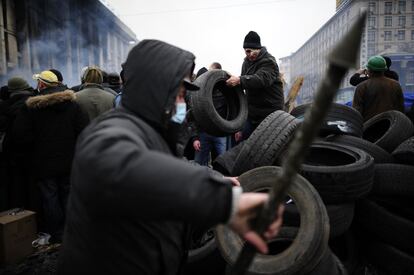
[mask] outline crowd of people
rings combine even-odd
[[[34,89],[21,77],[10,78],[6,86],[1,88],[0,114],[1,182],[3,190],[7,190],[5,209],[19,207],[36,210],[39,218],[39,230],[51,234],[53,242],[63,242],[59,274],[98,273],[177,274],[185,261],[188,242],[193,226],[208,228],[219,223],[225,223],[264,253],[268,252],[265,240],[276,236],[281,225],[281,206],[278,217],[262,237],[252,230],[250,221],[256,216],[255,209],[269,198],[265,193],[243,193],[237,178],[218,175],[208,167],[213,158],[229,148],[226,138],[217,138],[199,129],[186,141],[195,151],[194,159],[200,166],[190,164],[177,150],[178,140],[190,119],[187,117],[188,103],[187,97],[199,89],[192,81],[195,57],[192,53],[157,40],[143,40],[131,50],[120,74],[113,73],[107,74],[97,67],[92,66],[82,69],[81,84],[70,88],[65,85],[63,75],[57,69],[48,69],[34,75],[38,87]],[[229,87],[239,86],[247,93],[248,107],[248,118],[243,130],[234,135],[236,143],[246,139],[268,115],[284,107],[283,86],[276,60],[261,43],[260,35],[250,30],[243,42],[245,56],[240,77],[232,74],[226,82]],[[403,96],[397,73],[391,73],[384,57],[376,56],[369,59],[366,71],[357,72],[350,82],[357,85],[353,105],[366,120],[379,113],[389,110],[403,111]],[[215,62],[197,73],[197,77],[210,70],[221,69],[221,65]],[[218,110],[225,99],[218,94],[213,100]]]

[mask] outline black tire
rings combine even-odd
[[[331,205],[325,205],[328,214],[330,226],[330,239],[335,238],[345,233],[349,228],[351,226],[354,214],[354,203],[347,203],[349,204]],[[286,205],[283,217],[284,225],[293,226],[297,227],[300,226],[300,215],[297,208],[295,204]]]
[[[306,275],[319,275],[323,274],[336,275],[347,275],[347,271],[341,262],[328,247],[324,253],[321,259],[314,269]],[[269,251],[275,250],[275,252],[282,251],[287,245],[292,243],[297,236],[298,228],[294,227],[282,227],[277,237],[273,240],[269,242]],[[231,266],[227,264],[226,271],[226,275],[231,274]],[[254,273],[248,272],[247,275],[258,274],[263,274],[261,273]],[[269,253],[272,254],[272,252]]]
[[[327,204],[338,204],[352,202],[362,197],[371,191],[374,175],[374,162],[372,157],[362,150],[344,145],[326,142],[315,142],[311,145],[309,154],[305,158],[299,173],[306,178],[318,191],[323,200]]]
[[[410,137],[410,138],[406,140],[402,143],[394,150],[392,154],[396,160],[400,163],[405,164],[414,165],[414,137]]]
[[[391,153],[394,149],[404,141],[413,135],[414,129],[412,122],[408,119],[406,115],[398,111],[389,111],[382,113],[375,116],[364,123],[363,132],[363,138],[371,142],[376,144],[387,151]]]
[[[276,163],[278,158],[285,149],[287,145],[292,139],[299,124],[295,118],[289,114],[283,111],[275,111],[264,119],[251,135],[245,142],[236,160],[233,170],[233,175],[239,175],[254,168],[264,166],[272,165]]]
[[[193,263],[201,260],[211,254],[217,247],[214,235],[214,231],[211,229],[205,232],[201,237],[200,243],[199,241],[200,246],[192,248],[189,250],[187,259],[187,263]]]
[[[226,136],[241,130],[245,123],[248,113],[247,98],[243,91],[239,88],[232,88],[227,86],[225,82],[230,76],[224,70],[212,70],[203,74],[195,80],[195,84],[200,87],[200,90],[191,94],[190,101],[193,115],[200,129],[211,135],[218,136]],[[221,92],[225,98],[227,105],[227,113],[226,117],[222,117],[217,111],[213,103],[213,94],[217,92]]]
[[[391,212],[372,201],[368,200],[360,200],[357,205],[355,218],[355,222],[362,226],[362,227],[370,236],[374,236],[379,240],[395,247],[400,250],[410,254],[414,254],[414,234],[413,236],[414,228],[414,222],[401,217],[396,214]]]
[[[364,249],[365,255],[369,262],[381,270],[386,272],[386,274],[399,275],[412,275],[414,270],[414,258],[412,255],[405,253],[394,247],[377,241],[366,241],[363,247]]]
[[[330,134],[339,134],[350,135],[358,137],[362,137],[363,129],[363,119],[361,115],[358,111],[351,107],[333,102],[321,126],[319,134],[321,136],[326,136]],[[301,105],[295,108],[291,111],[291,115],[292,115],[300,120],[303,120],[306,111],[311,105],[310,103]]]
[[[391,197],[404,197],[410,199],[414,199],[414,166],[399,164],[375,164],[374,182],[372,190],[372,194],[380,196]]]
[[[306,274],[312,270],[320,261],[327,247],[327,243],[329,236],[329,223],[326,210],[316,190],[302,177],[298,175],[295,181],[289,187],[286,194],[293,199],[298,208],[302,218],[300,227],[296,237],[288,249],[276,255],[267,255],[257,254],[249,268],[249,273],[256,274]],[[275,183],[274,179],[281,172],[281,168],[273,166],[254,169],[240,176],[239,180],[245,192],[259,192],[268,190]],[[224,259],[231,265],[233,265],[242,247],[243,243],[239,236],[227,227],[223,225],[216,226],[216,238],[220,250]]]
[[[332,135],[325,138],[326,141],[345,145],[354,147],[360,149],[364,151],[373,157],[375,163],[393,163],[394,159],[391,154],[386,151],[377,145],[370,142],[361,138],[351,136],[343,135]]]
[[[212,165],[214,170],[221,172],[223,175],[228,176],[233,176],[233,169],[236,159],[240,152],[242,147],[244,144],[244,142],[239,143],[239,144],[220,155],[213,161]]]
[[[348,275],[348,273],[346,269],[338,257],[328,248],[327,248],[321,260],[317,265],[314,270],[313,270],[306,275],[319,275],[323,274],[336,275]]]
[[[329,241],[329,246],[332,251],[340,260],[350,275],[351,274],[358,274],[360,273],[355,273],[358,268],[358,264],[360,255],[359,250],[357,246],[356,239],[350,229],[344,234],[340,236]]]

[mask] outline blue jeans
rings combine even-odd
[[[195,155],[195,160],[198,164],[206,166],[208,166],[208,165],[210,158],[210,152],[214,149],[216,154],[214,155],[216,156],[220,155],[226,151],[226,137],[218,137],[212,136],[206,133],[203,132],[199,135],[201,147],[201,150],[197,152],[196,150]]]

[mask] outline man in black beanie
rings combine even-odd
[[[227,85],[233,87],[239,85],[246,91],[248,100],[248,118],[242,131],[235,134],[236,142],[247,139],[250,135],[267,115],[277,110],[282,110],[284,105],[283,86],[279,72],[279,68],[275,59],[270,53],[268,53],[266,47],[262,47],[260,37],[256,32],[250,31],[245,37],[243,45],[246,57],[243,63],[241,76],[232,76],[226,81]]]

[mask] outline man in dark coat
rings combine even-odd
[[[245,90],[247,94],[248,104],[248,118],[245,126],[242,132],[236,135],[236,141],[245,140],[254,130],[268,115],[277,110],[283,110],[284,103],[283,86],[279,72],[279,69],[275,59],[270,53],[268,53],[266,47],[262,47],[259,36],[255,31],[251,31],[246,35],[243,46],[246,56],[243,62],[241,76],[231,76],[227,81],[227,85],[234,87],[241,84],[241,88]]]
[[[187,89],[197,88],[187,81],[195,64],[193,54],[160,41],[152,40],[143,40],[131,50],[124,66],[126,80],[121,106],[99,117],[90,124],[80,136],[77,146],[72,173],[72,186],[64,241],[58,272],[64,274],[178,274],[186,257],[189,223],[208,226],[229,221],[230,226],[260,247],[262,252],[267,251],[264,242],[257,235],[253,239],[243,209],[248,210],[267,199],[265,194],[240,193],[240,187],[232,187],[231,180],[213,175],[206,167],[195,166],[173,156],[178,128],[185,118],[186,108],[184,99]],[[269,234],[274,236],[280,223],[280,218]]]
[[[365,68],[363,68],[359,70],[350,78],[350,83],[352,86],[356,86],[369,78],[367,71]],[[385,59],[387,68],[384,72],[384,76],[394,80],[399,81],[399,77],[397,73],[394,71],[389,69],[391,68],[392,62],[390,58],[386,56],[382,55],[383,58]]]
[[[29,98],[16,118],[12,131],[12,137],[15,143],[30,161],[34,177],[40,190],[44,219],[44,231],[50,233],[55,241],[59,241],[63,232],[65,209],[69,190],[70,174],[76,141],[78,136],[88,122],[87,116],[81,110],[79,106],[75,101],[74,91],[64,90],[65,86],[60,85],[57,78],[51,71],[45,71],[33,76],[38,82],[39,95]]]
[[[391,110],[396,110],[404,113],[404,99],[402,89],[398,82],[384,76],[384,72],[387,68],[385,59],[380,56],[373,56],[368,61],[367,66],[369,77],[369,79],[359,84],[356,88],[353,100],[352,106],[361,113],[364,120],[365,121],[380,113]]]
[[[11,131],[16,117],[28,98],[34,95],[33,88],[28,84],[26,80],[20,77],[13,77],[8,80],[8,86],[9,98],[0,103],[0,130],[4,135],[4,139],[0,147],[0,152],[3,152],[2,156],[4,159],[6,165],[7,177],[1,179],[2,185],[7,183],[8,204],[8,208],[22,207],[29,208],[29,185],[30,179],[28,174],[29,168],[27,160],[20,154],[18,149],[14,143],[14,141],[11,137]]]

